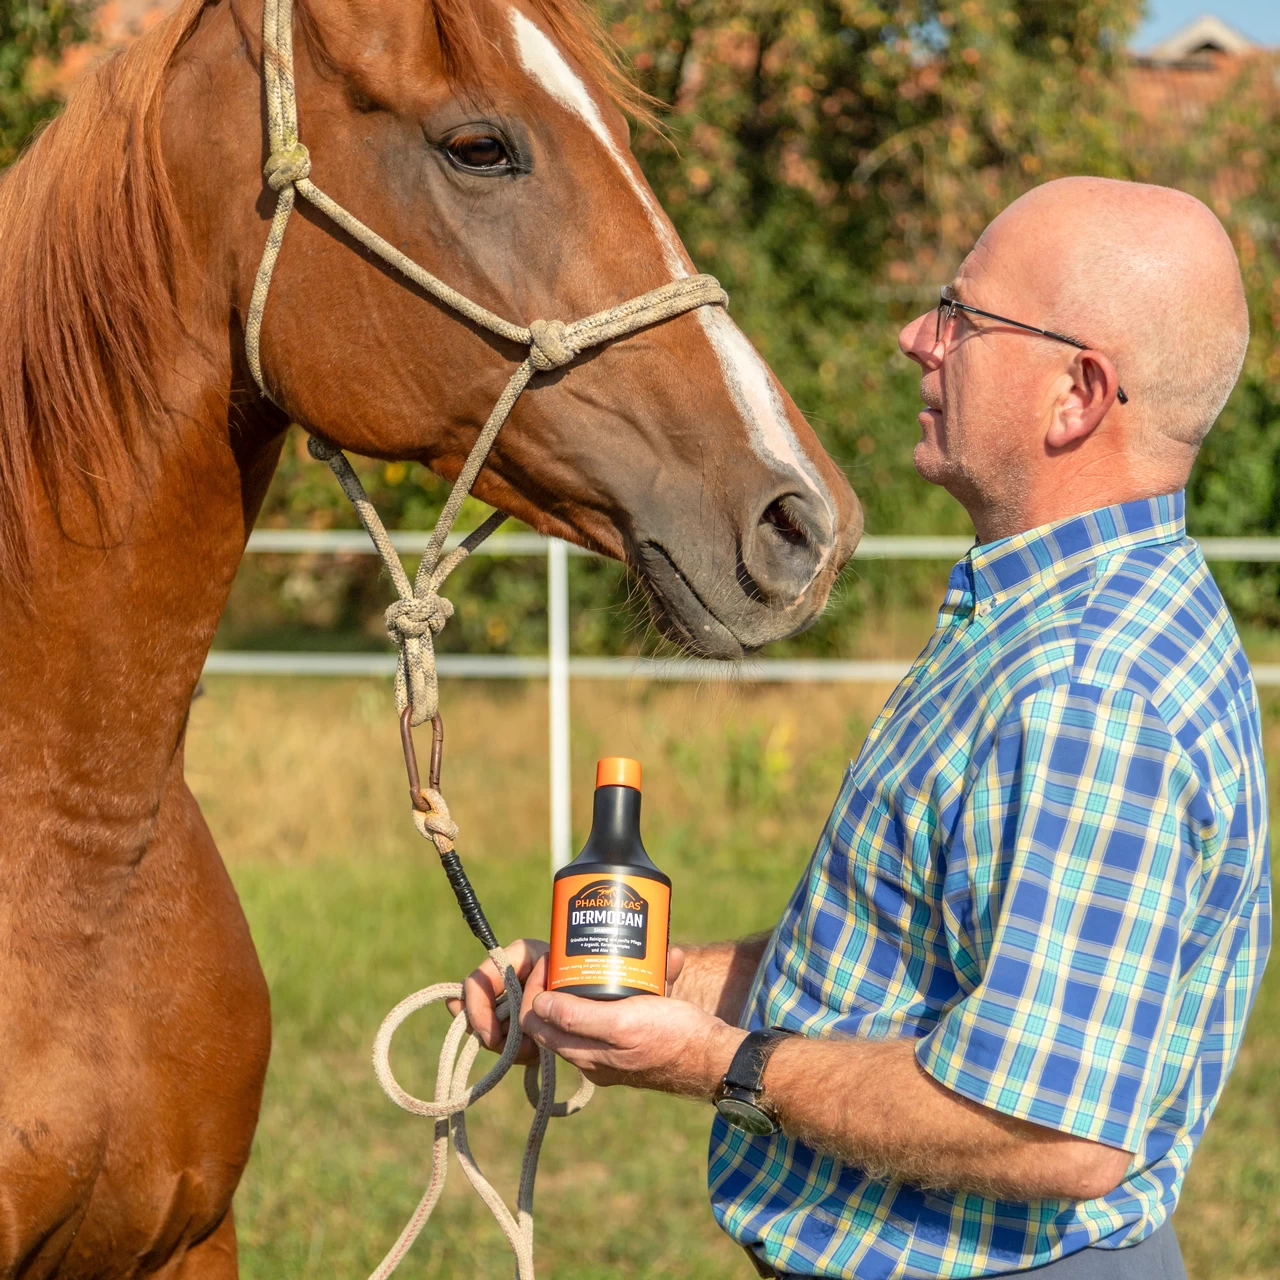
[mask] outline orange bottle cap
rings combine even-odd
[[[595,787],[622,785],[641,791],[642,770],[640,762],[633,759],[621,757],[606,757],[598,761]]]

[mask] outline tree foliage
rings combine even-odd
[[[1189,522],[1194,532],[1207,536],[1280,535],[1280,60],[1266,56],[1253,62],[1189,137],[1174,136],[1145,151],[1138,162],[1139,177],[1188,189],[1209,203],[1229,228],[1238,254],[1249,301],[1252,336],[1242,376],[1226,408],[1203,445],[1188,488]],[[1266,565],[1215,565],[1215,573],[1238,617],[1262,625],[1280,624],[1280,569]]]
[[[8,0],[0,6],[0,169],[12,162],[35,129],[59,110],[60,100],[49,88],[40,86],[36,73],[54,63],[66,48],[88,35],[84,4],[74,0],[45,0],[41,3]]]

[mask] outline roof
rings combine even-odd
[[[1258,47],[1253,41],[1219,17],[1210,13],[1203,13],[1144,51],[1145,57],[1154,62],[1178,62],[1197,55],[1206,53],[1247,54]]]

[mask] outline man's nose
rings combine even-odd
[[[898,339],[899,346],[902,353],[925,369],[932,369],[938,367],[935,318],[935,313],[931,311],[919,316],[901,329]]]

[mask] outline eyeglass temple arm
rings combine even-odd
[[[1055,331],[1044,329],[997,315],[953,299],[947,298],[944,293],[938,306],[948,308],[953,312],[959,310],[986,318],[1062,342],[1080,350],[1089,350],[1089,345]],[[1122,405],[1128,403],[1128,398],[1122,387],[1118,383],[1117,390],[1117,398]]]
[[[1045,329],[997,315],[961,302],[944,299],[943,303],[949,307],[987,318],[1066,343],[1078,349],[1084,350],[1089,349],[1089,345],[1058,332]]]

